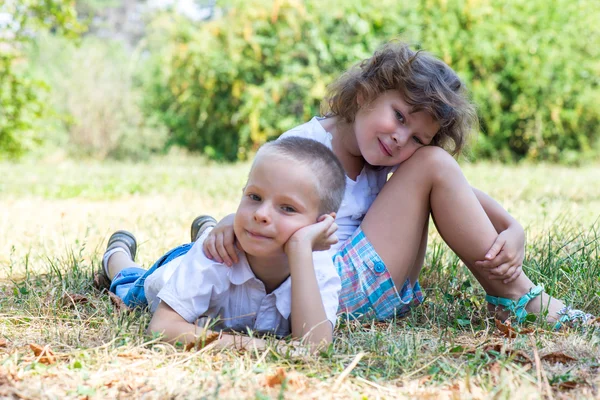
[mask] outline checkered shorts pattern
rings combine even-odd
[[[349,315],[353,318],[385,320],[396,316],[401,317],[409,311],[411,306],[415,306],[423,303],[423,296],[418,280],[413,286],[408,278],[399,293],[385,265],[360,227],[356,231],[341,247],[333,258],[334,263],[342,282],[342,289],[340,293],[340,305],[338,309],[338,313]]]

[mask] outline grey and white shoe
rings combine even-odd
[[[217,223],[216,219],[211,216],[207,215],[203,215],[196,217],[193,221],[191,225],[191,241],[194,242],[203,234],[206,229],[210,227],[214,227]]]
[[[102,267],[101,271],[94,275],[94,287],[99,290],[108,289],[110,286],[111,281],[108,272],[108,260],[113,253],[120,252],[124,252],[133,260],[135,259],[137,248],[137,242],[133,234],[124,230],[120,230],[113,233],[108,240],[107,247],[102,259]]]

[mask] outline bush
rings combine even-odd
[[[0,157],[17,157],[38,146],[43,139],[37,130],[39,122],[49,111],[41,97],[46,93],[47,87],[44,82],[32,78],[26,74],[26,63],[22,54],[23,45],[42,32],[53,30],[56,34],[73,38],[84,29],[77,21],[73,2],[66,0],[5,0],[0,5],[0,13],[3,17],[0,23]]]
[[[589,2],[530,0],[490,0],[472,1],[450,0],[424,0],[413,2],[382,1],[366,3],[358,0],[324,2],[312,1],[277,0],[269,2],[253,0],[235,0],[223,9],[223,17],[197,26],[168,15],[157,16],[150,31],[155,31],[160,51],[154,50],[154,80],[147,88],[146,109],[156,113],[170,129],[170,141],[205,153],[217,159],[242,159],[261,144],[316,114],[327,84],[352,64],[370,55],[377,46],[392,38],[400,37],[428,50],[446,61],[466,80],[480,111],[482,134],[474,149],[475,156],[505,160],[531,159],[576,161],[580,155],[598,154],[600,111],[596,101],[599,97],[600,10]]]
[[[66,149],[70,154],[79,157],[144,159],[154,152],[163,152],[167,136],[167,130],[152,118],[144,116],[140,108],[141,94],[134,81],[138,70],[144,66],[135,54],[130,54],[118,43],[91,37],[84,38],[78,45],[50,36],[40,36],[28,55],[35,67],[31,69],[31,74],[48,83],[50,89],[46,99],[54,112],[44,118],[42,130],[47,145]]]

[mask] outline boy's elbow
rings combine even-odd
[[[146,332],[150,335],[163,335],[165,331],[165,327],[161,320],[153,317],[150,322],[147,328]]]

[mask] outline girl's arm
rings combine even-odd
[[[206,257],[221,263],[231,266],[239,261],[235,247],[235,237],[233,225],[235,214],[230,214],[217,223],[217,224],[209,234],[203,243],[203,250]]]
[[[199,342],[203,334],[209,334],[213,332],[204,329],[194,324],[188,322],[169,306],[165,302],[161,302],[158,306],[148,326],[148,331],[152,333],[157,333],[162,335],[162,340],[171,343],[180,342],[185,345]],[[217,347],[222,348],[233,348],[240,349],[255,348],[262,351],[266,346],[266,342],[261,339],[229,334],[225,333],[221,333],[219,338],[216,342]]]
[[[331,343],[332,339],[333,327],[326,314],[320,289],[316,276],[313,259],[313,248],[317,247],[319,243],[337,240],[334,234],[337,229],[337,225],[334,221],[334,216],[328,215],[320,218],[318,223],[299,229],[288,241],[285,246],[285,251],[288,257],[292,289],[291,324],[293,337],[303,339],[310,345],[311,351],[315,351],[321,346]]]
[[[489,269],[491,279],[503,280],[504,283],[509,283],[516,279],[522,271],[522,265],[524,257],[525,236],[524,231],[520,223],[515,219],[497,202],[488,195],[480,190],[473,188],[475,194],[483,208],[499,235],[494,243],[487,253],[484,260],[479,261],[474,264],[478,267]]]

